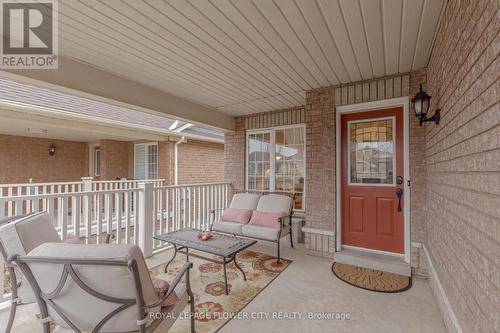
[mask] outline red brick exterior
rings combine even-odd
[[[35,182],[52,182],[79,181],[81,177],[88,176],[89,163],[88,158],[88,143],[4,135],[0,135],[0,183],[27,183],[30,177],[34,178]],[[191,184],[196,183],[219,182],[224,180],[224,144],[192,140],[188,141],[179,145],[179,184]],[[99,144],[101,151],[101,180],[113,180],[119,178],[125,178],[134,179],[134,143],[112,140],[101,140]],[[158,143],[158,177],[165,180],[165,184],[174,185],[174,141],[163,141]],[[56,145],[56,152],[55,156],[49,156],[48,149],[51,144]]]
[[[224,146],[223,144],[191,140],[189,140],[185,143],[181,144],[178,148],[178,184],[185,184],[202,183],[213,182],[220,182],[224,181]]]
[[[129,178],[129,156],[128,151],[129,147],[127,142],[111,140],[100,140],[101,158],[101,174],[100,176],[101,180],[113,180],[119,178]]]
[[[88,148],[87,143],[26,137],[3,135],[0,134],[0,183],[27,183],[32,176],[36,182],[77,181],[88,172]],[[49,156],[48,149],[51,144],[55,145],[56,151],[54,156]]]

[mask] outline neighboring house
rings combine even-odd
[[[0,92],[0,163],[0,184],[10,183],[49,182],[76,181],[87,175],[97,180],[134,179],[165,179],[165,185],[202,183],[224,181],[224,133],[192,124],[80,97],[5,80],[0,80],[2,85]],[[54,151],[49,153],[51,146]]]

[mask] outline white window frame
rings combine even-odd
[[[382,187],[392,187],[396,186],[396,173],[397,168],[396,161],[397,148],[396,127],[396,117],[390,116],[391,117],[368,118],[369,119],[347,121],[347,160],[348,164],[347,169],[348,175],[348,186],[359,186]],[[352,183],[351,172],[351,131],[350,126],[351,124],[372,122],[386,120],[390,120],[388,119],[392,120],[393,128],[392,126],[393,144],[393,159],[392,157],[393,168],[392,183]]]
[[[99,148],[94,148],[94,166],[93,170],[94,176],[100,176],[101,166],[101,149]],[[97,155],[99,155],[99,168],[97,168],[97,161],[98,163]]]
[[[302,194],[302,209],[294,209],[294,211],[305,211],[306,195],[307,172],[306,167],[307,166],[306,159],[306,143],[307,141],[305,124],[296,124],[292,125],[287,125],[272,127],[258,129],[246,130],[245,153],[245,190],[248,190],[248,182],[249,176],[248,172],[249,167],[248,162],[248,142],[250,135],[257,134],[261,134],[270,133],[270,170],[273,170],[270,175],[269,185],[269,191],[263,191],[266,192],[275,192],[276,178],[276,131],[282,129],[301,128],[303,129],[304,145],[304,186]]]
[[[136,173],[136,169],[137,153],[136,153],[138,145],[139,146],[145,146],[147,152],[147,147],[152,146],[158,146],[158,143],[156,142],[149,142],[147,143],[140,143],[134,144],[134,165],[133,163],[134,171],[134,179],[138,179]],[[158,158],[159,160],[158,151],[158,147],[157,149],[157,158],[156,162],[157,166],[156,171],[157,169],[157,178],[158,176]],[[146,171],[147,178],[144,180],[151,180],[148,176],[148,172]]]

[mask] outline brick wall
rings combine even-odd
[[[75,181],[79,180],[88,173],[87,143],[16,136],[0,135],[0,183],[24,183],[28,182],[30,177],[34,178],[36,182]],[[48,147],[53,143],[56,147],[56,153],[53,157],[48,155]]]
[[[225,134],[224,155],[224,181],[231,183],[232,190],[241,190],[245,189],[245,144],[246,139],[245,134],[245,117],[236,117],[235,122],[235,132],[228,132]]]
[[[202,183],[213,182],[220,182],[224,181],[224,144],[218,143],[200,141],[188,139],[188,142],[178,145],[178,184],[185,184]]]
[[[335,231],[336,187],[335,139],[336,133],[335,122],[335,96],[333,87],[311,90],[306,93],[306,181],[306,227],[329,231]],[[335,237],[307,232],[305,236],[305,246],[313,254],[328,256],[332,256],[335,248]]]
[[[500,332],[500,322],[500,140],[499,78],[500,74],[499,38],[500,18],[497,0],[483,1],[448,1],[428,68],[428,92],[433,98],[433,108],[440,107],[442,116],[441,124],[427,126],[426,143],[426,169],[427,247],[440,281],[462,329],[467,332]],[[445,315],[445,321],[452,331],[452,322]]]
[[[426,83],[426,70],[419,70],[411,73],[353,83],[337,87],[328,87],[307,91],[304,107],[279,110],[236,118],[236,132],[227,133],[225,139],[225,179],[238,189],[244,188],[245,180],[245,129],[261,128],[284,125],[279,120],[288,121],[288,124],[302,122],[306,124],[306,226],[311,232],[305,232],[305,245],[311,254],[332,257],[335,248],[336,198],[336,179],[335,106],[386,99],[404,96],[412,96],[418,91],[420,83]],[[418,120],[413,115],[413,110],[410,110],[410,153],[411,205],[410,209],[412,241],[420,243],[426,240],[425,217],[425,128],[418,125]],[[411,259],[415,274],[427,276],[426,266],[422,259],[422,248],[417,245],[411,252]]]
[[[129,178],[129,143],[127,142],[112,140],[100,140],[101,158],[101,171],[100,180],[114,180],[117,178]]]

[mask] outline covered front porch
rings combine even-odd
[[[302,0],[181,1],[60,1],[58,5],[59,49],[57,69],[6,68],[0,72],[0,119],[11,119],[0,132],[42,119],[41,113],[68,117],[57,126],[69,126],[75,104],[109,116],[100,130],[115,139],[131,129],[125,110],[155,117],[146,130],[148,139],[163,142],[176,165],[164,172],[174,182],[162,182],[158,173],[140,180],[88,180],[52,184],[64,190],[44,190],[45,184],[21,184],[14,180],[0,186],[0,218],[45,211],[61,241],[74,237],[84,253],[90,243],[104,243],[102,236],[109,236],[111,247],[140,252],[148,267],[141,274],[148,279],[159,277],[169,282],[190,281],[183,293],[187,313],[227,315],[224,319],[197,318],[198,332],[356,332],[497,332],[500,328],[500,291],[499,130],[499,1],[387,0]],[[218,144],[224,132],[224,158],[202,145],[193,151],[195,162],[178,163],[176,153],[186,137],[208,137]],[[163,267],[178,252],[175,241],[159,241],[162,235],[192,228],[191,239],[180,239],[179,248],[198,255],[204,245],[212,261],[206,263],[191,256],[192,268],[179,254],[169,270]],[[12,332],[31,332],[40,327],[35,304],[21,306]],[[223,161],[224,181],[183,184],[177,181],[180,170],[203,176],[208,176]],[[271,229],[277,240],[255,236],[257,243],[238,252],[247,226]],[[397,290],[363,289],[366,284],[377,285],[379,276],[403,277],[408,285]],[[1,325],[7,319],[10,295],[7,279],[0,275]],[[142,154],[143,176],[155,169],[154,154]],[[139,306],[140,317],[129,322],[145,331],[148,311]],[[342,281],[333,264],[349,265],[354,273]],[[237,194],[257,196],[251,203],[232,205]],[[210,237],[230,239],[230,243],[210,249]],[[230,228],[210,235],[214,223],[227,222]],[[172,327],[172,332],[188,332],[182,317]],[[86,123],[70,134],[86,135],[92,128]],[[289,204],[283,209],[273,206],[272,194]],[[126,290],[140,290],[141,282]],[[45,317],[45,330],[53,318]],[[44,243],[30,250],[44,250]]]
[[[294,262],[241,311],[240,315],[226,324],[219,332],[253,332],[257,330],[277,332],[367,332],[446,332],[440,313],[427,280],[422,278],[413,278],[412,288],[406,292],[393,294],[375,293],[352,287],[337,279],[331,272],[331,259],[309,256],[303,246],[299,244],[294,250],[289,247],[288,242],[283,239],[283,257]],[[21,307],[12,332],[23,333],[40,331],[40,323],[34,316],[38,309],[36,305]],[[173,251],[169,250],[152,256],[147,262],[149,267],[163,265],[170,259]],[[273,245],[259,243],[250,250],[271,255],[276,253]],[[0,322],[4,325],[8,317],[8,309],[4,308],[0,310]],[[191,278],[198,279],[201,273],[195,269]],[[334,320],[335,316],[344,316],[345,319]]]

